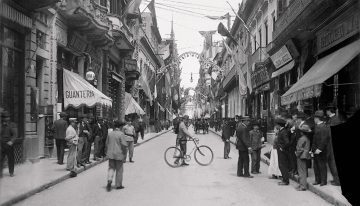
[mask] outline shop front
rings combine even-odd
[[[270,112],[270,93],[271,89],[270,85],[271,75],[273,68],[271,60],[268,57],[264,62],[260,63],[255,63],[255,70],[251,74],[251,84],[253,89],[253,93],[251,97],[253,108],[251,116],[262,123],[262,127],[267,128],[266,125],[270,125],[272,119]]]

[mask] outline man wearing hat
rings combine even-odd
[[[65,140],[67,141],[69,148],[69,153],[67,159],[67,164],[66,169],[70,171],[70,176],[72,177],[76,177],[77,175],[76,171],[77,167],[76,168],[77,162],[77,146],[79,141],[79,137],[78,134],[75,129],[77,121],[76,118],[69,118],[70,125],[67,127],[66,131],[66,135]]]
[[[340,182],[337,169],[334,155],[333,150],[332,142],[331,138],[333,137],[330,137],[330,139],[328,149],[328,155],[327,160],[329,167],[331,173],[333,177],[333,179],[330,183],[333,185],[338,186],[340,186]],[[328,117],[327,125],[331,127],[341,124],[342,122],[336,113],[336,107],[333,105],[328,105],[326,108],[326,114]]]
[[[187,128],[188,123],[189,121],[189,117],[188,115],[184,115],[183,118],[181,118],[179,125],[179,130],[177,135],[176,144],[180,146],[180,149],[182,153],[182,156],[186,155],[187,149],[187,137],[191,137],[192,139],[192,135],[189,132]],[[183,161],[182,164],[182,166],[188,166],[188,164]],[[179,161],[179,159],[178,159],[175,161],[176,165]]]
[[[229,159],[230,147],[230,138],[232,135],[232,130],[231,126],[232,126],[229,121],[226,121],[223,126],[222,132],[222,136],[221,137],[224,143],[224,159]]]
[[[305,191],[307,188],[307,179],[306,181],[308,168],[307,165],[307,161],[311,159],[310,153],[310,141],[308,137],[311,132],[310,126],[305,124],[301,124],[303,125],[299,126],[298,131],[300,131],[300,137],[297,142],[295,153],[295,154],[297,158],[297,168],[299,176],[299,184],[297,188],[295,188],[299,191]]]
[[[78,145],[78,149],[77,158],[78,166],[80,165],[85,166],[86,160],[86,148],[88,143],[88,139],[90,135],[90,129],[87,123],[87,119],[86,116],[82,115],[80,117],[80,122],[77,127],[78,131],[79,140]]]
[[[8,161],[8,165],[10,176],[13,177],[14,175],[14,166],[15,162],[14,153],[14,146],[13,146],[17,137],[18,137],[17,130],[15,123],[11,122],[10,118],[10,114],[6,111],[4,111],[1,115],[2,120],[1,121],[2,125],[1,126],[1,154],[0,159],[1,157],[1,165],[0,167],[2,170],[4,161],[4,157],[7,156]]]
[[[289,131],[285,128],[287,121],[281,118],[277,118],[276,120],[275,118],[275,124],[279,126],[280,128],[277,139],[278,151],[278,156],[279,168],[283,177],[282,182],[277,183],[280,185],[289,185],[289,149],[290,145],[289,136]]]
[[[237,124],[236,131],[237,140],[236,141],[236,148],[238,149],[239,153],[238,161],[237,176],[242,177],[252,178],[254,177],[250,175],[249,170],[249,152],[251,152],[252,148],[251,149],[250,142],[249,131],[248,127],[250,119],[248,116],[243,116],[245,117],[240,118],[240,122]]]
[[[327,160],[328,150],[330,139],[330,128],[324,123],[325,119],[324,112],[321,110],[317,111],[316,111],[314,116],[315,128],[313,139],[312,148],[312,152],[314,155],[314,165],[315,181],[312,185],[318,185],[323,186],[327,184],[327,164],[326,166]]]
[[[57,163],[60,165],[64,164],[63,163],[65,146],[66,142],[65,138],[66,136],[66,132],[68,125],[66,119],[66,114],[65,112],[61,112],[60,115],[60,119],[56,120],[53,125],[52,128],[54,135],[56,145],[57,153]]]

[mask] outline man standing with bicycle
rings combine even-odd
[[[187,145],[187,137],[192,137],[192,136],[189,132],[187,127],[189,120],[189,116],[187,115],[183,116],[179,121],[180,121],[179,126],[176,142],[177,147],[179,145],[180,147],[182,159],[186,155]],[[187,166],[190,164],[185,163],[185,161],[182,162],[181,166]],[[179,160],[178,158],[175,162],[175,164],[178,164]]]

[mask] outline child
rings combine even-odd
[[[301,136],[297,143],[296,149],[295,153],[297,158],[297,167],[300,180],[299,183],[298,187],[296,189],[299,191],[305,191],[307,188],[307,172],[308,168],[307,165],[307,161],[312,158],[311,157],[309,152],[310,150],[310,141],[308,136],[311,131],[310,126],[309,126],[305,124],[301,125],[299,129],[301,133]]]

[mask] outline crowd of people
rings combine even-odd
[[[330,105],[323,110],[316,111],[312,116],[308,115],[303,112],[295,111],[288,113],[285,112],[277,116],[274,120],[275,124],[274,128],[275,136],[272,148],[268,155],[270,162],[268,173],[271,179],[280,179],[279,185],[289,185],[289,180],[290,176],[299,176],[299,185],[295,188],[301,192],[307,189],[308,168],[314,167],[315,179],[314,185],[318,185],[322,186],[327,185],[327,168],[329,168],[332,175],[333,179],[330,183],[336,186],[340,186],[340,182],[337,170],[332,146],[331,133],[330,127],[337,125],[343,122],[336,113],[336,108]],[[247,116],[237,116],[234,119],[228,118],[220,120],[213,120],[209,125],[217,130],[222,132],[221,137],[224,143],[224,159],[230,159],[230,137],[236,135],[236,147],[239,153],[238,162],[237,176],[249,178],[253,178],[252,174],[260,174],[260,161],[261,149],[265,147],[266,139],[266,133],[261,128],[261,121],[252,119]],[[249,164],[251,157],[251,166]]]

